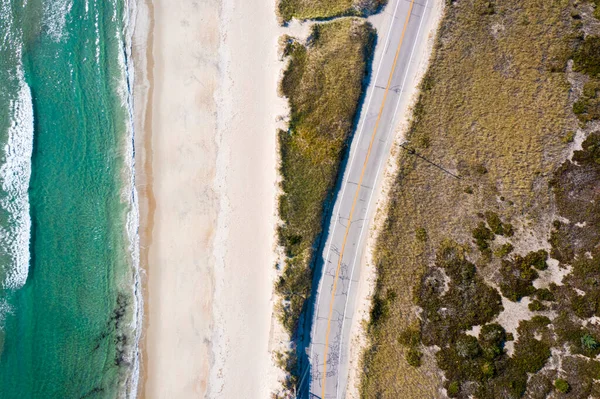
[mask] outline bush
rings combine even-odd
[[[417,228],[415,232],[415,236],[418,241],[425,242],[427,241],[427,233],[425,229],[426,228],[420,227],[418,228]]]
[[[487,228],[484,222],[479,222],[478,226],[472,231],[472,235],[475,240],[474,241],[478,248],[482,251],[489,248],[489,242],[487,241],[493,240],[494,236],[491,230]]]
[[[406,355],[406,359],[409,365],[414,366],[412,367],[417,367],[421,366],[422,353],[417,349],[415,348],[411,348],[407,351]]]
[[[559,378],[554,381],[554,385],[557,391],[561,393],[566,393],[570,391],[570,386],[566,380],[562,379]]]
[[[547,307],[537,300],[533,300],[528,306],[529,310],[534,311],[542,311],[547,310]]]
[[[486,220],[490,228],[494,234],[499,235],[504,235],[504,228],[500,218],[496,213],[490,211],[486,211],[485,214]]]
[[[457,381],[452,381],[448,386],[447,390],[448,396],[452,398],[457,396],[460,391],[460,383]]]
[[[527,296],[535,292],[532,282],[538,277],[538,273],[530,267],[530,262],[526,261],[522,256],[516,255],[512,261],[506,260],[502,260],[502,264],[500,270],[501,279],[500,284],[501,291],[504,296],[514,302],[519,301],[522,297]]]
[[[544,270],[548,267],[546,262],[548,258],[548,253],[544,250],[540,250],[536,252],[531,252],[525,256],[524,260],[525,264],[529,266],[534,267],[539,270]]]
[[[549,289],[545,288],[541,288],[536,290],[535,295],[536,299],[540,300],[541,301],[554,301],[555,299],[554,295]]]
[[[574,65],[574,70],[585,73],[592,77],[600,77],[600,37],[594,36],[587,36],[573,55]]]
[[[503,258],[510,254],[514,249],[513,245],[510,243],[505,243],[494,252],[494,255],[500,258]]]
[[[598,342],[594,337],[589,334],[586,334],[581,337],[581,344],[583,348],[591,351],[596,349],[600,346]]]
[[[416,329],[406,329],[401,332],[398,338],[398,342],[403,345],[408,346],[418,346],[421,341],[421,337],[420,330]]]
[[[479,342],[483,352],[484,357],[491,360],[496,358],[504,353],[504,346],[506,339],[506,333],[503,327],[498,324],[494,323],[482,326],[479,336]]]

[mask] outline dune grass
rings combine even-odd
[[[504,279],[501,268],[524,268],[533,277],[537,272],[517,254],[533,259],[541,248],[534,245],[534,238],[547,239],[556,212],[566,212],[567,206],[558,206],[551,183],[572,147],[572,132],[581,125],[572,111],[573,100],[566,72],[568,59],[590,49],[576,28],[576,4],[569,0],[508,0],[504,1],[462,0],[449,2],[440,27],[433,60],[423,82],[406,146],[461,177],[457,179],[416,158],[411,151],[399,155],[399,171],[393,183],[385,222],[377,242],[375,257],[378,275],[369,332],[370,345],[364,355],[361,394],[363,398],[439,398],[439,389],[445,388],[452,397],[519,397],[525,389],[545,389],[557,376],[546,370],[527,385],[527,373],[536,373],[544,365],[551,346],[558,348],[568,339],[548,340],[546,319],[535,319],[534,324],[521,323],[513,358],[503,352],[504,343],[511,338],[493,324],[485,328],[503,337],[491,343],[485,334],[474,337],[464,334],[471,326],[491,322],[501,309],[488,289],[501,281],[510,292],[518,290],[539,300],[530,308],[541,312],[546,306],[566,311],[563,321],[555,323],[578,348],[583,332],[571,324],[570,305],[554,305],[548,301],[556,292],[534,290],[528,279]],[[568,376],[584,387],[591,371]],[[566,250],[561,238],[570,237],[574,228],[556,236],[557,250]],[[570,360],[569,370],[583,370],[585,361]],[[558,290],[556,296],[566,298],[571,293]],[[415,367],[415,352],[420,353],[419,367]],[[460,266],[460,271],[448,268],[449,262]],[[418,319],[415,304],[423,310]],[[442,348],[436,355],[430,345]],[[596,225],[590,215],[586,223]],[[455,248],[450,256],[446,248]]]
[[[282,22],[287,22],[293,18],[302,20],[313,19],[323,19],[344,16],[364,16],[376,12],[387,3],[387,0],[279,0],[277,7],[278,14]]]
[[[286,259],[282,275],[276,285],[276,290],[284,299],[280,307],[280,318],[286,329],[293,335],[299,316],[310,293],[312,278],[311,266],[317,239],[321,231],[326,202],[330,199],[338,174],[340,164],[352,131],[367,72],[368,63],[373,51],[375,36],[374,28],[365,20],[356,18],[343,18],[327,23],[313,25],[310,41],[307,45],[287,37],[284,52],[289,58],[289,63],[284,73],[280,89],[289,101],[291,115],[288,131],[279,130],[279,140],[281,155],[282,194],[279,199],[279,214],[283,222],[278,231],[279,241],[285,250]]]

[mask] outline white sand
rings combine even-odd
[[[143,374],[140,396],[151,398],[267,398],[276,384],[277,375],[268,350],[272,310],[276,157],[275,118],[283,109],[283,101],[277,97],[276,87],[280,68],[276,53],[279,32],[271,0],[206,0],[184,1],[154,0],[146,4],[140,4],[134,54],[136,65],[136,144],[141,214],[142,266],[147,271]]]

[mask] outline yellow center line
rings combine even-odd
[[[366,157],[363,166],[352,205],[341,249],[335,276],[331,297],[330,306],[325,339],[325,347],[323,357],[324,364],[322,382],[322,392],[321,397],[325,399],[325,393],[327,374],[327,356],[332,315],[336,289],[343,256],[352,220],[353,215],[368,162],[385,104],[390,87],[404,37],[413,6],[415,0],[411,0],[407,16],[403,28],[399,44],[396,51],[395,56],[379,112],[369,145]]]

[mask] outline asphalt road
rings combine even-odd
[[[356,288],[369,221],[373,213],[370,207],[381,176],[382,167],[390,154],[390,149],[399,115],[399,104],[407,102],[408,85],[415,84],[416,67],[414,62],[425,48],[426,36],[423,32],[423,27],[431,16],[431,0],[391,0],[383,12],[371,80],[351,147],[343,179],[332,214],[323,255],[324,264],[317,294],[309,348],[310,370],[310,398],[339,399],[345,397],[348,374],[348,361],[350,328],[355,306]]]

